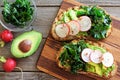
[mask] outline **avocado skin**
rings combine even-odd
[[[26,32],[15,38],[12,43],[11,48],[11,52],[14,57],[19,58],[27,57],[33,55],[31,54],[35,54],[34,53],[38,48],[41,42],[42,38],[42,34],[38,32],[33,30],[33,31]],[[31,48],[29,51],[24,53],[25,52],[23,52],[19,49],[19,45],[21,41],[26,40],[27,39],[32,41]]]

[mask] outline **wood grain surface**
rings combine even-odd
[[[52,38],[51,34],[50,33],[47,39],[43,49],[39,60],[38,59],[38,63],[37,66],[39,70],[40,68],[40,70],[45,72],[58,78],[66,80],[68,79],[69,80],[93,80],[93,78],[91,78],[85,75],[77,74],[72,74],[68,72],[64,71],[64,70],[59,68],[56,63],[56,54],[59,49],[61,46],[62,42],[57,41]],[[112,26],[113,26],[111,35],[107,38],[101,41],[98,41],[102,44],[105,45],[106,48],[110,49],[110,52],[112,52],[114,57],[117,62],[119,67],[118,66],[118,69],[117,74],[113,77],[110,79],[113,80],[115,79],[116,80],[120,78],[120,68],[119,70],[120,66],[119,66],[120,64],[120,53],[119,55],[120,51],[120,44],[119,40],[120,38],[119,33],[120,35],[120,29],[119,24],[120,26],[120,20],[117,19],[111,16],[112,20]],[[63,0],[63,1],[59,10],[58,14],[70,7],[72,7],[78,5],[82,5],[82,4],[72,0]]]
[[[120,1],[118,0],[76,0],[76,1],[86,4],[90,5],[94,5],[107,6],[112,6],[110,5],[115,6],[120,6]],[[51,0],[53,1],[49,0],[35,0],[38,7],[39,6],[60,6],[62,1],[63,0]]]
[[[76,1],[86,4],[90,5],[94,5],[107,6],[120,6],[120,1],[118,0],[76,0]],[[63,0],[51,0],[53,1],[49,0],[34,0],[37,6],[60,6],[62,1]],[[0,0],[0,4],[3,5],[2,0]],[[9,0],[7,1],[11,1],[13,0]]]
[[[37,13],[36,18],[33,24],[32,25],[34,29],[35,30],[41,32],[43,35],[43,40],[39,48],[35,54],[29,57],[20,59],[17,59],[17,66],[21,67],[23,69],[24,77],[25,79],[23,80],[59,80],[58,78],[52,77],[52,76],[42,72],[37,69],[36,66],[37,61],[40,55],[41,50],[42,50],[50,29],[53,21],[54,21],[54,17],[55,18],[62,1],[63,0],[34,0],[37,5]],[[109,14],[114,16],[120,18],[120,0],[76,0],[85,4],[92,5],[96,4],[99,5],[106,10]],[[2,63],[0,63],[0,80],[21,80],[20,78],[20,74],[21,74],[19,70],[17,69],[16,68],[13,72],[9,73],[5,73],[2,68]],[[10,51],[10,47],[11,43],[7,43],[4,48],[0,48],[0,55],[2,55],[6,57],[13,57],[9,51]],[[22,32],[18,33],[14,33],[15,37],[21,34]],[[119,52],[119,50],[115,48],[113,48],[114,50]],[[2,1],[3,0],[0,0],[0,5]],[[2,27],[0,25],[0,31]],[[2,10],[0,7],[0,11]],[[111,46],[108,47],[112,48]],[[107,45],[106,43],[105,45]]]

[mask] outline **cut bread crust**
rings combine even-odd
[[[77,6],[69,8],[65,11],[63,11],[56,17],[54,22],[53,23],[51,30],[52,37],[56,40],[61,41],[67,41],[71,40],[76,39],[89,38],[90,36],[89,34],[88,37],[80,35],[69,35],[63,38],[60,37],[56,34],[55,29],[57,25],[56,22],[60,20],[63,15],[63,13],[68,12],[66,11],[73,9],[71,10],[76,10],[80,8],[79,6]],[[106,33],[106,37],[108,37],[110,34],[112,30],[112,25],[110,23],[110,28],[108,29]],[[106,11],[104,12],[107,14],[108,14]],[[92,38],[92,37],[91,36],[91,38]]]
[[[90,72],[86,72],[78,70],[77,73],[79,74],[83,74],[88,76],[91,77],[95,78],[108,79],[115,75],[117,72],[118,65],[117,64],[115,60],[114,59],[114,63],[113,63],[115,66],[114,70],[110,72],[108,76],[107,77],[103,75],[102,77],[95,73]],[[69,66],[65,67],[67,66],[62,66],[60,61],[59,58],[61,54],[64,50],[64,47],[61,47],[59,51],[57,53],[56,57],[56,61],[58,66],[66,71],[70,72],[70,66]],[[110,50],[107,49],[100,43],[95,42],[86,40],[86,42],[91,44],[92,45],[102,47],[106,49],[108,51]],[[72,43],[76,43],[79,41],[77,40],[73,40]]]

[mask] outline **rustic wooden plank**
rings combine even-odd
[[[24,76],[23,75],[24,80],[58,80],[58,79],[54,77],[49,75],[42,72],[23,72]],[[0,80],[21,80],[21,73],[19,72],[14,72],[8,73],[0,72]]]
[[[89,5],[94,5],[107,6],[120,6],[120,1],[118,0],[76,0],[76,1]],[[34,0],[37,6],[60,6],[61,2],[63,1],[61,0],[51,0],[53,1],[49,0]],[[0,4],[3,5],[2,2],[2,0],[0,0]],[[8,1],[12,1],[14,0],[10,0]]]
[[[35,21],[34,20],[33,26],[35,26],[34,29],[43,33],[43,37],[47,37],[48,34],[51,27],[52,23],[53,22],[59,8],[60,7],[38,7],[37,10],[37,15]]]
[[[76,0],[76,1],[89,5],[94,5],[107,6],[120,6],[120,1],[118,0]],[[51,0],[53,1],[49,0],[36,0],[37,6],[60,6],[60,5],[62,1],[63,0]]]

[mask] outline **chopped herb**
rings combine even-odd
[[[88,47],[87,46],[84,40],[80,40],[80,41],[76,43],[72,42],[74,43],[69,43],[65,45],[64,46],[64,50],[61,54],[59,58],[59,60],[60,60],[62,65],[64,66],[65,65],[69,65],[71,67],[71,71],[72,73],[76,73],[78,70],[82,70],[85,71],[85,62],[81,60],[83,59],[80,58],[80,54],[84,48]]]
[[[22,26],[26,25],[26,22],[30,21],[33,17],[33,11],[34,11],[31,7],[31,5],[29,1],[30,0],[17,0],[13,3],[12,4],[8,2],[6,1],[8,0],[4,0],[4,8],[2,12],[3,17],[5,21],[5,22],[10,23],[17,26]]]
[[[92,28],[88,31],[88,35],[89,34],[96,39],[101,39],[106,38],[106,35],[107,31],[110,27],[111,20],[109,15],[105,13],[106,12],[102,9],[95,6],[90,6],[92,7],[88,6],[81,6],[81,8],[79,8],[84,10],[84,12],[87,12],[81,15],[86,15],[90,17],[92,22]],[[77,16],[82,16],[78,14]]]

